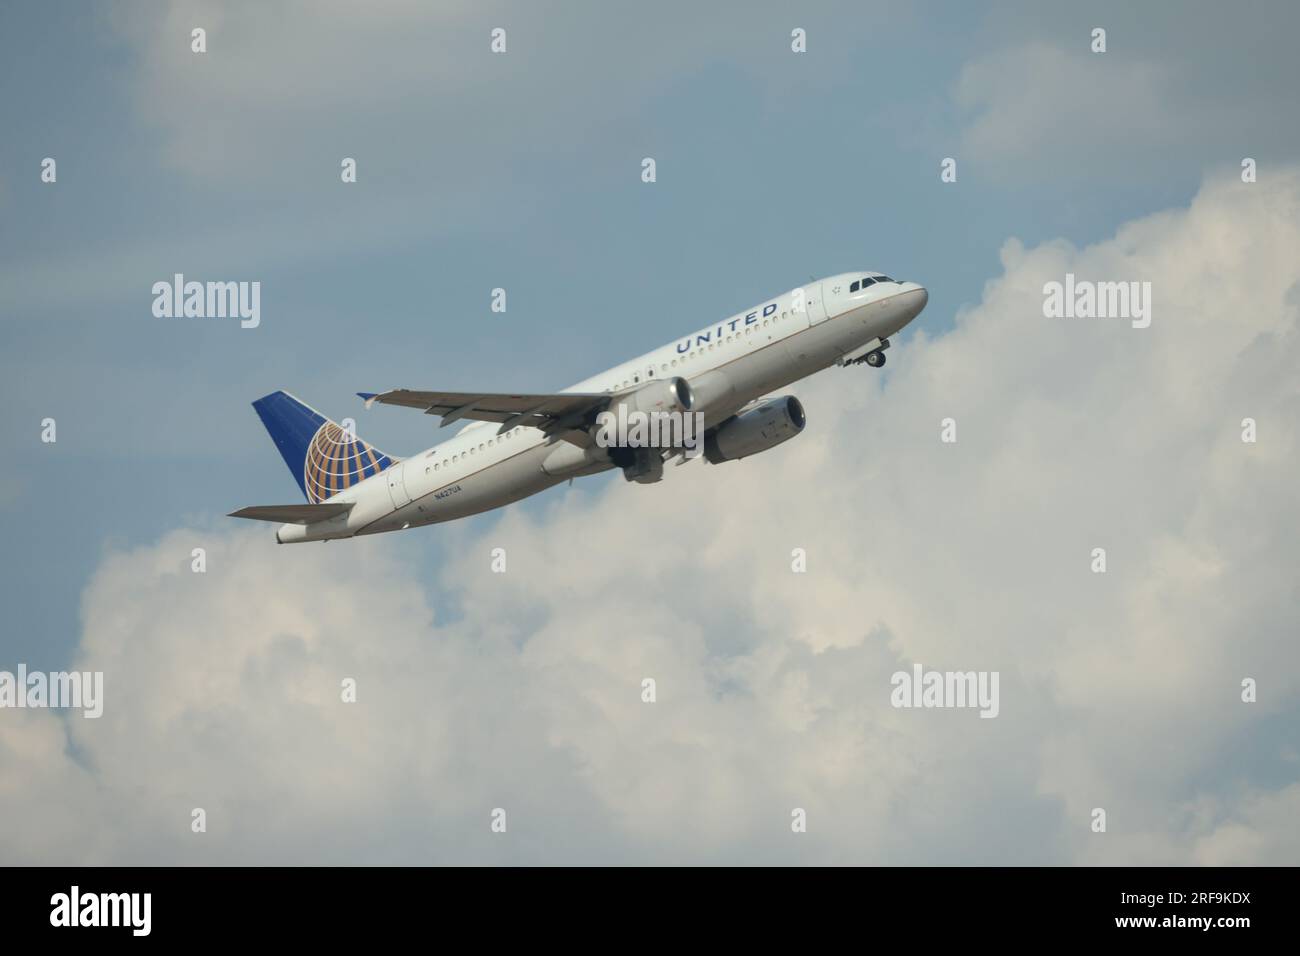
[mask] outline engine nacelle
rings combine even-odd
[[[696,410],[707,413],[731,404],[735,393],[734,385],[726,373],[719,369],[713,369],[696,378],[691,384]]]
[[[799,434],[806,426],[806,417],[801,403],[793,396],[782,396],[765,400],[724,421],[705,438],[704,453],[707,460],[714,464],[741,459],[770,449]]]
[[[619,406],[623,406],[629,412],[636,412],[648,414],[654,412],[675,412],[682,413],[691,411],[696,403],[691,385],[685,378],[675,377],[650,382],[610,404],[608,411],[617,414]]]
[[[598,446],[579,447],[565,441],[560,441],[544,459],[541,466],[543,472],[554,477],[571,476],[597,465],[608,462],[609,458],[607,450]]]

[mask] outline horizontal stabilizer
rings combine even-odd
[[[348,502],[338,503],[298,504],[244,507],[228,516],[281,523],[287,523],[305,525],[323,521],[346,513],[352,509],[354,503]]]

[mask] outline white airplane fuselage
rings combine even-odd
[[[811,282],[569,387],[565,392],[629,393],[651,382],[679,377],[688,380],[694,395],[694,411],[703,414],[705,428],[715,427],[755,400],[832,365],[861,359],[865,354],[888,346],[888,339],[921,312],[928,300],[927,290],[913,282],[876,281],[863,290],[850,291],[868,272],[855,272]],[[616,468],[609,460],[554,474],[544,468],[559,439],[535,427],[519,426],[500,433],[491,422],[474,422],[436,446],[394,464],[325,500],[353,505],[346,513],[311,524],[283,524],[275,535],[281,543],[353,537],[449,521],[504,506],[576,477]]]

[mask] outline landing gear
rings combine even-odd
[[[662,480],[664,463],[661,449],[653,447],[641,447],[620,450],[630,454],[624,459],[627,463],[622,466],[625,479],[639,483],[654,483]]]
[[[836,365],[846,366],[865,363],[874,368],[879,368],[885,364],[885,350],[890,347],[890,340],[877,338],[870,341],[849,352],[836,361]]]

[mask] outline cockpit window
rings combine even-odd
[[[849,291],[852,293],[859,291],[860,285],[860,281],[856,281],[851,284]]]
[[[868,277],[861,280],[861,286],[864,290],[878,280]]]
[[[883,276],[877,276],[875,279],[876,282],[896,282],[891,277]]]

